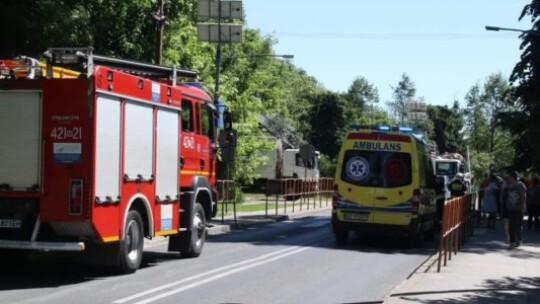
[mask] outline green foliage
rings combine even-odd
[[[308,141],[321,151],[321,173],[331,177],[335,169],[334,164],[344,134],[352,124],[394,124],[406,122],[406,105],[415,99],[416,92],[415,85],[407,74],[403,72],[397,86],[393,88],[393,100],[388,102],[392,116],[376,104],[379,100],[377,88],[361,75],[354,79],[346,93],[332,93],[324,89],[314,77],[287,61],[276,58],[252,55],[271,55],[276,41],[272,36],[262,36],[259,30],[245,29],[242,44],[224,45],[220,76],[220,95],[234,115],[234,126],[238,129],[239,135],[236,160],[231,165],[230,171],[233,177],[242,183],[249,184],[253,179],[253,169],[262,161],[256,154],[270,147],[270,143],[259,139],[267,135],[259,126],[257,117],[262,114],[277,118],[272,129],[295,146]],[[0,47],[0,59],[22,54],[38,57],[46,48],[56,46],[80,47],[93,46],[96,53],[150,62],[155,58],[156,23],[151,14],[157,10],[156,0],[3,0],[0,12],[0,34],[3,38]],[[436,141],[440,151],[461,151],[467,143],[475,153],[490,153],[494,163],[503,164],[517,155],[516,162],[526,166],[540,163],[540,132],[535,123],[539,121],[540,79],[537,72],[540,66],[539,41],[530,35],[524,35],[522,62],[515,67],[512,79],[519,84],[516,93],[519,99],[512,98],[510,87],[500,74],[490,75],[483,87],[477,85],[467,94],[466,121],[460,120],[461,110],[457,107],[430,107],[429,119],[416,125]],[[163,54],[163,63],[198,71],[199,79],[212,95],[215,79],[215,44],[198,42],[196,26],[197,19],[196,0],[165,1],[165,13],[168,22],[165,28]],[[537,19],[539,15],[537,6],[527,6],[523,15],[531,15],[535,29],[540,28]],[[466,143],[462,141],[462,129],[467,137]],[[518,141],[512,146],[514,138]]]
[[[335,176],[336,168],[336,159],[332,159],[326,155],[322,154],[319,160],[319,164],[320,176],[325,177],[333,177]]]
[[[495,159],[492,153],[476,151],[472,150],[470,153],[471,166],[471,170],[473,173],[473,181],[477,183],[481,182],[484,174],[489,172],[489,170],[493,167]]]
[[[415,96],[416,92],[415,84],[406,73],[401,74],[401,78],[396,87],[392,87],[393,94],[393,100],[387,103],[390,108],[393,118],[401,124],[405,123],[406,115],[406,107],[408,103],[412,101]]]
[[[530,18],[532,25],[531,31],[521,35],[522,42],[521,47],[522,52],[520,61],[515,66],[510,79],[516,87],[514,96],[517,98],[512,105],[512,109],[507,110],[500,114],[501,124],[506,129],[516,136],[514,165],[519,169],[523,169],[531,167],[538,171],[540,168],[540,129],[538,126],[540,119],[540,40],[538,36],[540,29],[540,1],[536,0],[532,0],[531,3],[525,6],[519,19]]]
[[[332,158],[336,158],[339,151],[343,136],[351,123],[346,116],[346,102],[342,96],[338,94],[330,92],[325,92],[318,95],[313,99],[311,108],[309,110],[305,119],[311,127],[306,131],[307,135],[307,141],[311,143],[322,153]]]
[[[483,110],[483,106],[481,98],[481,89],[479,84],[476,84],[470,89],[465,98],[466,102],[466,106],[465,113],[466,117],[465,122],[465,131],[467,138],[467,144],[472,150],[479,151],[489,151],[489,138],[488,121]]]
[[[351,117],[351,123],[358,123],[364,117],[368,114],[368,107],[372,107],[375,102],[376,104],[379,100],[378,91],[373,85],[369,83],[367,79],[363,77],[357,77],[352,83],[349,88],[347,92],[343,96],[347,103],[347,117]]]
[[[490,164],[482,164],[485,166],[492,165],[498,170],[511,167],[515,154],[515,141],[518,138],[506,129],[502,127],[504,123],[503,113],[512,109],[515,101],[512,94],[512,89],[508,83],[500,73],[489,76],[481,87],[479,84],[474,85],[466,96],[467,105],[465,110],[466,118],[465,130],[467,137],[466,143],[470,148],[472,153],[481,155],[483,153],[490,156],[491,160]]]
[[[464,125],[464,120],[462,116],[462,112],[459,107],[459,104],[456,100],[452,108],[445,106],[428,106],[427,112],[429,117],[433,124],[433,136],[431,138],[435,141],[437,149],[440,153],[449,152],[464,152],[464,144],[461,132]]]

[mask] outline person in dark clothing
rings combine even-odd
[[[532,179],[532,184],[527,190],[527,203],[528,225],[528,230],[532,230],[533,227],[537,232],[540,227],[539,221],[540,209],[540,180],[537,176]]]
[[[518,180],[518,176],[517,172],[511,172],[507,178],[507,186],[505,190],[503,201],[504,206],[503,207],[507,213],[508,219],[509,245],[509,250],[520,246],[523,239],[522,231],[523,219],[523,211],[526,206],[526,188],[524,184]]]
[[[463,179],[463,178],[459,173],[454,179],[448,186],[450,193],[452,197],[456,197],[463,196],[467,190],[467,186]]]

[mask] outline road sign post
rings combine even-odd
[[[217,43],[215,66],[215,80],[214,103],[217,104],[219,99],[219,85],[221,56],[221,47],[222,43],[237,43],[242,41],[242,25],[238,24],[222,24],[223,19],[235,20],[243,18],[243,12],[242,1],[228,0],[229,1],[215,0],[198,0],[198,17],[204,19],[215,19],[218,23],[197,23],[199,41],[210,42]]]

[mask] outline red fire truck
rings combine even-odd
[[[97,55],[89,49],[56,48],[47,50],[47,65],[41,76],[35,73],[30,77],[0,80],[0,255],[20,258],[32,250],[87,251],[99,260],[115,265],[121,273],[135,272],[141,263],[144,239],[162,236],[169,237],[169,251],[175,251],[186,257],[200,256],[204,245],[207,221],[216,215],[216,109],[207,93],[199,87],[182,84],[179,80],[196,78],[196,72]],[[77,78],[56,78],[53,69],[58,66],[74,68],[81,65],[85,68]],[[17,75],[12,73],[4,71],[4,75]]]

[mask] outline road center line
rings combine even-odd
[[[229,275],[242,270],[240,270],[229,273],[231,268],[243,269],[247,269],[255,266],[264,264],[268,258],[268,261],[274,261],[274,255],[281,259],[289,254],[287,253],[296,253],[300,252],[299,249],[305,250],[317,243],[325,242],[327,238],[326,239],[282,249],[274,252],[262,255],[258,257],[236,263],[211,270],[203,273],[170,283],[132,295],[112,302],[116,304],[123,304],[148,295],[172,288],[176,286],[209,276],[218,273],[225,271]],[[221,278],[223,274],[217,274],[219,275],[209,278],[211,279],[217,277]],[[245,265],[250,265],[246,268],[237,268]],[[190,285],[198,284],[198,282]]]
[[[185,286],[163,293],[135,303],[133,304],[148,304],[159,300],[188,290],[211,282],[231,275],[240,272],[278,260],[294,254],[296,254],[304,251],[310,249],[310,247],[304,247],[291,251],[287,252],[281,255],[276,256],[269,259],[254,263],[225,272]]]

